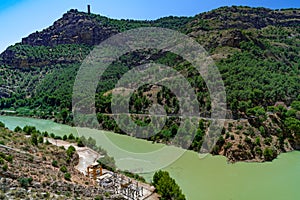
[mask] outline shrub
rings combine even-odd
[[[18,180],[21,187],[26,188],[30,185],[31,185],[31,184],[33,180],[31,177],[29,178],[21,178]]]
[[[264,157],[266,161],[272,161],[276,156],[276,152],[275,152],[271,149],[270,148],[266,148],[263,153]]]
[[[2,122],[0,122],[0,127],[5,128],[5,124]]]
[[[68,137],[69,140],[74,140],[75,138],[73,134],[71,133]]]
[[[75,152],[76,151],[75,147],[71,145],[72,146],[69,146],[66,152],[68,157],[71,158],[73,157],[73,155]]]
[[[245,140],[246,143],[251,143],[252,142],[250,138],[248,137],[246,137]]]
[[[18,126],[14,129],[14,132],[21,132],[22,130],[22,128]]]
[[[33,133],[31,136],[31,142],[32,144],[37,146],[38,144],[38,137],[37,133]]]
[[[71,179],[71,174],[69,173],[65,173],[64,176],[65,180],[66,180],[70,181]]]
[[[3,164],[2,170],[6,172],[8,169],[8,165],[6,163],[4,166]]]
[[[228,142],[224,148],[226,150],[227,150],[232,147],[232,143]]]
[[[63,138],[64,142],[65,141],[68,139],[67,135],[64,135]]]
[[[238,130],[242,130],[243,129],[243,125],[238,125],[237,128]]]
[[[62,166],[60,169],[61,172],[66,173],[68,171],[66,166]]]
[[[84,147],[85,146],[81,139],[80,138],[77,142],[77,146],[80,147]]]
[[[258,137],[256,137],[255,144],[259,146],[260,146],[260,138]]]
[[[54,167],[58,167],[58,161],[57,160],[53,160],[52,163],[53,168]]]
[[[41,134],[38,138],[38,143],[43,143],[44,141],[44,139],[42,135]]]

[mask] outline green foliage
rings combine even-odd
[[[0,122],[0,127],[5,128],[5,124],[2,122]]]
[[[30,186],[33,180],[30,176],[30,178],[25,178],[23,177],[19,179],[18,180],[21,187],[26,188]]]
[[[184,200],[186,199],[182,192],[180,188],[176,183],[174,179],[170,177],[169,173],[165,171],[158,171],[157,173],[156,171],[153,177],[153,184],[157,191],[157,193],[161,195],[161,199],[165,200],[172,199],[180,200]]]
[[[30,135],[37,132],[36,127],[32,126],[29,126],[27,125],[23,127],[23,131],[28,135]]]
[[[65,141],[69,138],[68,137],[67,135],[64,135],[62,139]]]
[[[22,128],[18,126],[14,129],[14,132],[21,132],[22,130]]]
[[[85,146],[82,140],[79,139],[77,142],[77,146],[80,147],[84,147]]]
[[[72,158],[74,154],[76,151],[75,147],[71,145],[72,146],[69,146],[66,152],[68,157],[71,158]]]
[[[298,111],[300,111],[300,101],[293,101],[291,105],[292,108]]]
[[[37,146],[38,144],[38,134],[37,133],[33,133],[32,135],[31,133],[31,142],[32,144]]]
[[[276,158],[277,155],[276,152],[269,148],[266,148],[263,153],[264,156],[266,161],[271,161],[275,158]]]
[[[226,144],[224,148],[226,150],[230,149],[231,148],[233,144],[230,142],[226,143]]]
[[[52,163],[53,168],[54,167],[58,167],[58,161],[57,160],[53,160]]]
[[[71,133],[68,137],[69,140],[74,140],[75,138],[73,134]]]
[[[44,138],[41,134],[38,138],[38,143],[43,143],[44,142]]]
[[[5,173],[8,169],[8,166],[9,165],[5,164],[2,166],[2,169]]]
[[[297,134],[300,134],[300,120],[294,118],[288,117],[290,118],[285,119],[284,123],[287,128]]]
[[[64,174],[64,176],[65,180],[70,181],[71,181],[71,174],[67,172],[67,173]]]
[[[61,172],[66,173],[68,170],[66,166],[62,166],[60,169]]]

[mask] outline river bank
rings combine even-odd
[[[264,200],[269,199],[278,200],[287,199],[292,200],[296,200],[300,199],[300,195],[298,187],[298,182],[300,178],[300,152],[296,151],[280,154],[279,157],[272,162],[262,163],[252,163],[240,162],[233,164],[228,164],[226,158],[222,156],[214,156],[208,155],[200,160],[198,152],[186,151],[180,157],[164,167],[162,166],[164,170],[168,171],[182,189],[187,198],[192,200],[203,199],[217,200],[221,199],[244,200],[253,200],[251,199]],[[72,132],[75,136],[81,136],[82,133],[87,137],[94,137],[99,145],[107,150],[109,155],[115,158],[117,167],[123,170],[129,170],[134,168],[130,163],[124,161],[125,154],[117,149],[122,148],[130,152],[149,152],[156,151],[164,147],[162,144],[153,144],[144,140],[140,140],[126,136],[100,131],[89,129],[77,129],[69,126],[58,124],[48,120],[40,120],[36,119],[0,116],[0,121],[4,122],[8,128],[13,129],[17,126],[23,127],[26,125],[36,126],[39,130],[44,131],[53,132],[61,136]],[[148,165],[154,162],[161,162],[156,158],[144,157],[145,160],[149,158],[148,162],[138,163],[146,169],[149,169]],[[150,181],[153,175],[152,171],[145,173],[139,173],[149,181]]]

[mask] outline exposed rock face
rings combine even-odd
[[[235,6],[231,7],[225,7],[209,12],[197,15],[197,21],[198,19],[213,21],[213,24],[209,24],[212,28],[217,29],[233,29],[235,28],[240,29],[244,29],[253,28],[260,29],[270,25],[279,26],[294,26],[300,24],[300,10],[285,10],[277,11],[269,9],[263,8],[236,7]]]
[[[109,26],[98,22],[90,16],[84,13],[81,13],[76,10],[71,10],[64,14],[62,18],[57,21],[50,27],[40,32],[36,32],[32,34],[27,37],[22,39],[22,44],[26,44],[35,46],[36,45],[52,46],[60,44],[76,44],[97,45],[102,41],[115,34],[119,32]]]

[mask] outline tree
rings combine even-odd
[[[14,129],[14,132],[21,132],[22,130],[22,128],[18,126]]]
[[[168,172],[159,170],[161,171],[156,172],[153,177],[153,184],[157,191],[161,196],[161,199],[164,200],[174,199],[179,200],[185,200],[185,196],[183,195],[181,190],[179,186],[178,186],[173,178],[171,178]]]
[[[65,123],[68,116],[68,110],[67,109],[63,109],[61,112],[61,116],[63,119],[64,124]]]
[[[277,156],[276,153],[277,152],[275,152],[271,149],[270,148],[266,148],[263,153],[264,157],[266,161],[271,161]]]
[[[290,130],[297,134],[300,134],[300,120],[290,117],[288,118],[284,121],[285,126]]]
[[[37,133],[33,133],[31,136],[31,142],[32,144],[37,146],[38,144],[38,134]]]
[[[73,157],[73,155],[75,152],[76,151],[75,147],[71,145],[72,146],[69,146],[66,152],[68,157],[71,158]]]
[[[65,136],[64,134],[63,139],[65,142],[68,138],[68,136],[66,135]]]

